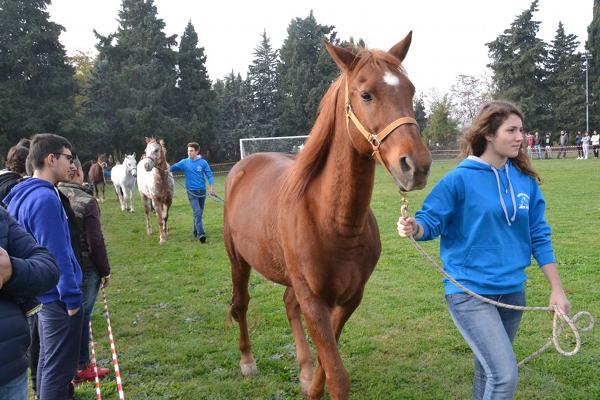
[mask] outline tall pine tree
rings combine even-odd
[[[178,57],[179,76],[178,84],[177,108],[176,113],[181,121],[179,136],[176,142],[182,144],[186,141],[198,141],[205,155],[210,155],[211,149],[214,145],[214,128],[215,110],[214,101],[215,97],[206,68],[206,57],[203,47],[198,47],[198,36],[190,20],[180,41]]]
[[[281,120],[282,128],[279,135],[305,135],[309,133],[315,120],[318,106],[323,95],[339,71],[327,53],[323,43],[324,39],[337,43],[334,27],[321,25],[316,20],[311,10],[309,17],[303,19],[297,18],[291,21],[287,29],[288,35],[285,40],[280,51],[281,62],[278,69],[282,96],[282,110]]]
[[[591,23],[588,27],[588,38],[586,44],[586,49],[591,57],[588,57],[588,66],[589,116],[590,130],[596,130],[600,129],[600,0],[594,0],[593,7],[593,18]]]
[[[583,129],[585,125],[585,95],[584,88],[585,80],[582,60],[582,56],[577,50],[579,43],[575,35],[565,33],[563,23],[559,22],[555,37],[550,46],[547,63],[548,78],[547,83],[549,88],[552,125],[556,131],[561,130],[572,132]]]
[[[277,72],[278,58],[278,51],[273,49],[270,40],[264,30],[259,44],[253,51],[254,58],[249,68],[247,77],[250,91],[251,108],[249,116],[251,123],[248,133],[249,137],[268,137],[277,136],[280,108],[280,98],[278,88],[278,76]]]
[[[73,117],[73,102],[77,87],[73,77],[73,69],[67,62],[64,48],[59,41],[59,36],[64,27],[50,21],[46,9],[51,0],[0,0],[0,151],[5,154],[6,146],[15,144],[19,139],[40,132],[51,132],[66,135],[73,131],[72,121]]]
[[[493,80],[497,89],[496,98],[509,100],[517,103],[525,113],[527,129],[531,130],[535,129],[548,130],[551,126],[547,87],[544,83],[546,76],[544,65],[547,54],[545,44],[541,39],[537,38],[540,22],[533,20],[533,15],[538,9],[538,0],[534,0],[529,8],[521,13],[512,23],[510,28],[505,30],[497,39],[487,44],[492,62],[489,66],[493,72]]]
[[[153,0],[123,0],[122,7],[119,13],[119,26],[117,32],[106,37],[98,36],[99,55],[95,65],[88,95],[91,117],[105,115],[105,120],[93,119],[91,126],[102,130],[103,148],[107,149],[111,147],[127,151],[139,151],[144,144],[144,137],[156,135],[166,139],[168,145],[172,144],[172,132],[176,130],[178,119],[172,114],[176,100],[176,52],[172,49],[176,44],[175,35],[167,37],[163,31],[165,26],[164,21],[157,16],[157,11]]]

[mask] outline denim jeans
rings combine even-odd
[[[194,230],[199,237],[205,235],[202,220],[206,197],[206,190],[187,190],[188,199],[192,208],[194,221]]]
[[[28,380],[28,374],[26,369],[24,372],[15,378],[3,385],[0,385],[0,400],[28,400],[28,386],[27,388]]]
[[[82,286],[83,298],[82,308],[83,314],[83,321],[81,339],[81,346],[79,356],[79,366],[85,366],[90,362],[89,349],[89,340],[90,336],[89,331],[89,325],[101,282],[101,277],[98,271],[89,271],[85,270],[83,274]]]
[[[82,310],[73,316],[68,315],[65,304],[59,301],[46,303],[38,314],[38,325],[40,341],[40,349],[37,374],[37,393],[40,400],[63,400],[71,397],[74,390],[72,380],[76,371],[80,347],[82,316]]]
[[[512,347],[512,343],[516,335],[523,312],[501,308],[480,301],[464,293],[447,295],[446,299],[452,319],[474,354],[473,400],[491,400],[512,399],[516,391],[518,379],[518,370],[516,358]],[[512,305],[525,306],[525,292],[518,292],[504,295],[486,295],[487,298]]]

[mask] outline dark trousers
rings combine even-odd
[[[82,323],[82,309],[75,316],[69,316],[64,303],[57,301],[44,305],[38,316],[38,325],[40,341],[40,349],[37,374],[37,392],[40,400],[64,400],[72,397],[74,389],[71,382],[76,372],[80,347]]]
[[[33,392],[37,394],[37,371],[39,356],[40,343],[38,327],[38,315],[37,313],[28,318],[30,330],[31,342],[30,346],[28,350],[29,356],[29,364],[31,379],[31,383]]]

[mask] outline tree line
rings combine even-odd
[[[181,36],[165,34],[165,26],[152,0],[123,0],[118,16],[118,30],[104,37],[95,31],[97,55],[93,58],[83,53],[68,57],[58,38],[64,27],[50,21],[46,8],[51,0],[0,0],[0,154],[5,155],[8,148],[22,138],[37,132],[54,132],[68,137],[86,159],[102,152],[118,155],[141,150],[145,136],[159,136],[167,142],[172,159],[182,155],[188,141],[198,141],[210,162],[239,160],[239,138],[307,135],[313,123],[320,99],[339,71],[324,49],[323,40],[351,48],[364,46],[364,42],[338,38],[334,26],[319,24],[312,12],[305,18],[295,18],[288,24],[287,35],[280,49],[274,48],[266,31],[262,33],[252,53],[253,59],[245,74],[233,71],[224,77],[211,80],[206,69],[206,53],[190,20]],[[517,15],[509,28],[487,45],[491,60],[489,78],[460,75],[449,93],[428,100],[423,94],[415,99],[415,115],[428,142],[433,146],[455,147],[457,134],[470,120],[484,101],[494,98],[512,100],[524,109],[528,131],[585,130],[585,59],[578,49],[578,37],[566,33],[562,24],[558,26],[554,40],[547,44],[537,37],[540,22],[533,19],[539,3],[535,0],[528,9]],[[597,126],[600,118],[600,61],[593,55],[600,54],[600,0],[594,0],[592,22],[589,27],[587,43],[590,90],[590,126]]]

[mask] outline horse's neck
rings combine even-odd
[[[328,219],[331,223],[342,228],[360,231],[367,222],[371,197],[374,184],[375,168],[375,163],[373,159],[362,156],[357,153],[350,142],[344,118],[340,118],[336,126],[334,136],[323,172],[318,180],[319,191],[324,199],[318,206],[321,216]]]

